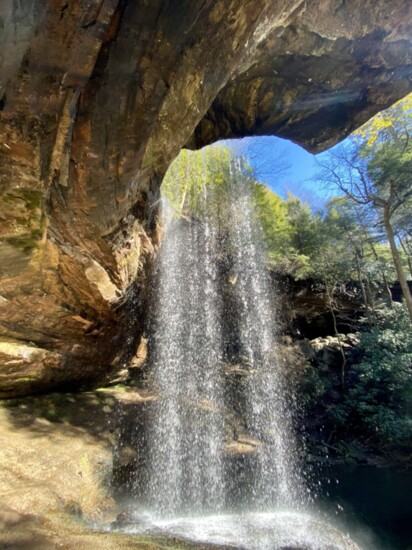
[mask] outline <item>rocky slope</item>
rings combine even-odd
[[[357,126],[410,91],[412,68],[412,4],[406,0],[289,1],[285,0],[194,0],[188,1],[146,0],[3,0],[0,7],[0,337],[0,397],[28,394],[66,385],[72,387],[103,378],[122,367],[134,353],[142,333],[151,262],[159,242],[157,222],[159,189],[165,170],[183,146],[198,147],[221,138],[265,134],[285,136],[316,152],[342,139]]]
[[[125,414],[138,414],[145,400],[139,393],[115,390],[110,392],[100,391],[75,394],[53,394],[20,400],[4,401],[0,405],[0,498],[0,549],[39,550],[62,548],[69,550],[100,548],[106,550],[132,549],[151,550],[155,549],[186,550],[203,549],[205,545],[185,542],[174,537],[147,535],[134,535],[108,530],[120,509],[110,493],[113,458],[118,452],[119,426]]]

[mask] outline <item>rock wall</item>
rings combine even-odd
[[[339,0],[246,0],[240,3],[233,0],[23,0],[2,0],[0,14],[0,397],[28,394],[56,387],[79,385],[110,376],[130,360],[142,335],[151,263],[159,243],[158,216],[159,187],[166,169],[182,147],[199,147],[221,138],[249,135],[273,134],[287,137],[316,152],[338,141],[371,116],[411,91],[412,57],[412,5],[406,0]]]

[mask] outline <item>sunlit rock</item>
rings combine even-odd
[[[197,148],[222,138],[269,134],[285,136],[315,152],[331,146],[377,112],[408,93],[411,85],[411,3],[405,0],[354,0],[338,3],[322,0],[312,2],[277,0],[171,2],[165,0],[108,2],[75,0],[68,2],[3,0],[0,9],[0,212],[1,296],[9,302],[0,309],[0,338],[59,349],[61,372],[45,384],[43,378],[3,384],[3,395],[26,394],[67,383],[109,379],[133,357],[143,331],[152,261],[159,242],[157,218],[159,187],[167,168],[183,146]],[[80,317],[91,323],[89,329],[74,320]],[[124,334],[133,334],[125,344]]]

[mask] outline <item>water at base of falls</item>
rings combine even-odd
[[[296,445],[292,430],[292,411],[276,349],[276,307],[264,252],[261,246],[261,232],[252,207],[250,177],[237,160],[228,153],[225,162],[225,182],[216,197],[207,182],[217,158],[203,154],[201,172],[192,163],[177,167],[177,173],[191,171],[194,179],[191,191],[192,203],[187,214],[182,207],[190,193],[185,188],[180,216],[171,217],[166,224],[165,236],[158,260],[156,293],[157,305],[152,326],[150,351],[152,384],[157,397],[150,415],[145,436],[147,480],[136,498],[136,525],[133,526],[133,512],[127,528],[129,532],[162,532],[197,541],[228,545],[238,548],[290,548],[355,550],[357,546],[337,531],[315,519],[300,513],[308,503],[307,491],[299,473]],[[248,446],[248,451],[239,451],[234,461],[229,448]]]
[[[251,512],[240,514],[225,514],[196,517],[191,516],[169,519],[163,519],[146,517],[145,523],[138,517],[138,525],[128,527],[128,532],[138,534],[153,534],[177,537],[181,539],[202,544],[209,544],[215,548],[223,547],[245,550],[361,550],[359,546],[348,536],[318,517],[307,514],[288,512]]]

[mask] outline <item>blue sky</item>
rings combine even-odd
[[[265,183],[276,193],[285,198],[289,191],[314,207],[319,206],[327,200],[330,193],[321,188],[317,182],[315,176],[318,169],[314,158],[321,160],[323,154],[314,155],[306,151],[301,147],[287,140],[271,136],[263,137],[245,138],[238,143],[241,149],[246,149],[246,154],[250,157],[252,166],[256,171],[259,180]]]

